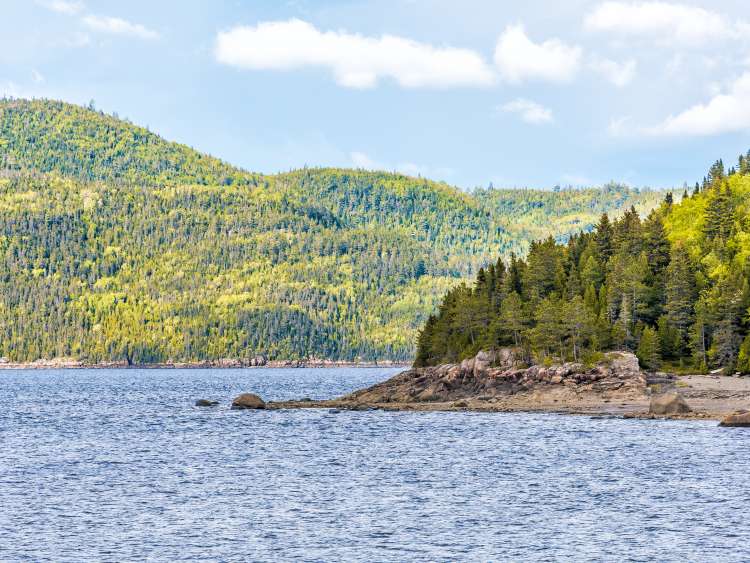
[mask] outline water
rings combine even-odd
[[[386,378],[394,369],[272,370],[89,370],[0,372],[0,560],[57,561],[215,560],[384,561],[501,560],[524,561],[596,560],[733,561],[750,560],[746,511],[750,493],[750,430],[717,428],[714,422],[592,420],[586,417],[533,414],[345,412],[331,415],[327,410],[273,411],[230,411],[227,402],[241,391],[257,392],[266,399],[329,398]],[[223,405],[212,410],[192,407],[196,398],[220,399]]]

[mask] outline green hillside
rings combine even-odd
[[[671,195],[644,220],[631,210],[613,224],[605,214],[594,232],[574,236],[564,245],[550,239],[533,243],[526,260],[513,260],[507,265],[501,260],[480,271],[472,287],[462,284],[447,293],[436,315],[430,317],[420,333],[416,365],[434,365],[470,357],[479,350],[512,344],[525,350],[528,358],[541,362],[554,359],[594,360],[600,351],[625,348],[635,351],[644,367],[654,369],[664,367],[703,371],[721,368],[727,373],[750,373],[750,153],[739,158],[738,166],[727,171],[720,160],[712,166],[706,179],[689,194],[685,192],[678,204]]]
[[[525,254],[532,239],[554,233],[561,241],[571,234],[590,230],[604,211],[617,216],[632,205],[645,214],[664,196],[613,185],[601,190],[478,190],[468,194],[445,184],[395,174],[339,169],[308,169],[271,176],[250,173],[157,136],[126,121],[75,105],[46,101],[0,100],[0,355],[18,361],[70,356],[92,362],[125,359],[135,363],[249,357],[265,353],[269,358],[404,359],[412,357],[418,329],[447,290],[476,273],[491,257]]]

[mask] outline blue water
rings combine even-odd
[[[386,378],[396,369],[265,370],[96,370],[0,371],[0,561],[282,560],[313,561],[547,561],[576,560],[741,561],[750,559],[748,504],[750,497],[750,430],[717,428],[714,422],[638,421],[538,414],[344,412],[333,415],[326,410],[230,411],[227,404],[235,394],[252,390],[267,399],[332,397]],[[196,398],[219,399],[223,405],[212,410],[193,407]]]

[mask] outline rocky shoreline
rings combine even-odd
[[[277,409],[326,408],[334,411],[347,410],[520,412],[540,412],[649,419],[655,418],[724,420],[726,425],[743,426],[750,425],[750,414],[743,410],[750,407],[750,379],[713,376],[690,376],[678,378],[667,374],[649,374],[642,371],[635,356],[628,352],[610,352],[596,365],[588,366],[578,363],[544,366],[525,366],[519,355],[511,349],[503,349],[492,353],[480,352],[475,358],[456,364],[410,369],[386,381],[336,399],[321,401],[302,400],[263,403],[252,408]]]

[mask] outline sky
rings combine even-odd
[[[750,17],[746,0],[683,1],[529,0],[523,2],[495,0],[246,0],[0,0],[0,96],[55,98],[84,105],[93,99],[97,108],[127,118],[171,140],[181,142],[252,171],[271,173],[307,166],[363,167],[419,175],[468,189],[478,186],[550,188],[556,185],[597,185],[613,180],[641,187],[674,187],[700,180],[715,159],[733,162],[750,148]]]

